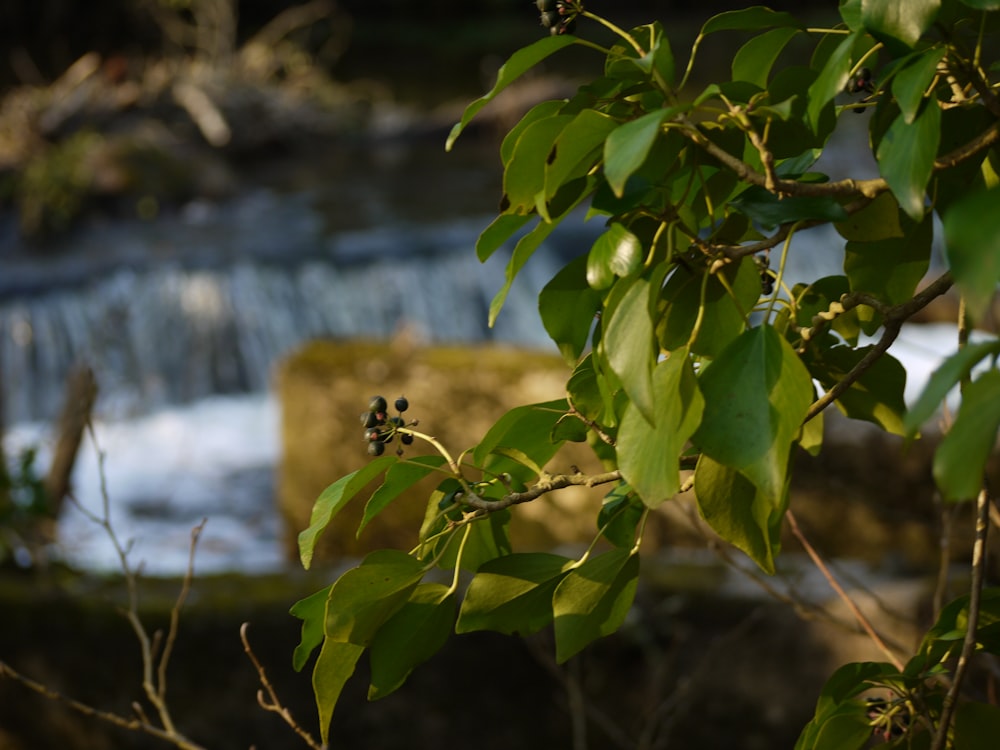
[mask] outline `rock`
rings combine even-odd
[[[562,398],[569,369],[559,356],[519,349],[488,346],[424,347],[400,339],[394,342],[318,341],[309,344],[282,362],[277,375],[277,389],[282,412],[282,446],[277,493],[279,509],[286,526],[289,556],[297,557],[296,534],[307,527],[313,503],[326,486],[370,461],[358,416],[376,393],[391,401],[404,394],[410,403],[406,418],[419,420],[418,429],[438,439],[455,456],[476,444],[502,415],[515,406]],[[409,551],[415,544],[429,494],[440,480],[430,477],[412,491],[405,493],[367,527],[359,540],[354,537],[366,500],[377,485],[373,483],[342,511],[320,541],[318,559],[352,556],[387,546]],[[603,489],[567,488],[546,499],[521,506],[515,516],[513,535],[520,548],[542,549],[591,539]],[[586,446],[569,444],[549,463],[553,472],[567,472],[575,465],[585,472],[602,470]],[[409,456],[433,454],[434,449],[419,442],[405,449]],[[395,451],[396,442],[386,448]]]

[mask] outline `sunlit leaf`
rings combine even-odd
[[[661,127],[665,121],[680,112],[680,107],[653,111],[637,119],[621,125],[607,136],[604,149],[604,174],[615,195],[620,198],[623,194],[626,182],[644,163],[661,131]]]
[[[439,455],[416,457],[399,461],[388,468],[384,481],[373,494],[365,506],[364,515],[357,531],[358,538],[367,524],[401,494],[417,482],[430,474],[445,463],[445,459]]]
[[[293,654],[293,668],[299,672],[305,665],[314,649],[322,643],[324,636],[324,630],[326,606],[329,593],[331,586],[327,586],[319,591],[295,603],[290,610],[290,614],[303,621],[300,641]]]
[[[863,0],[862,5],[862,20],[866,29],[879,39],[890,42],[899,42],[907,48],[913,48],[925,31],[933,24],[941,5],[941,0]]]
[[[704,403],[686,350],[682,348],[657,365],[653,373],[652,386],[655,394],[654,407],[654,422],[650,423],[633,403],[627,408],[618,433],[617,454],[622,476],[637,493],[648,507],[655,507],[676,494],[680,490],[679,458],[688,440],[700,424]]]
[[[587,282],[593,289],[600,290],[609,287],[617,277],[624,277],[634,274],[641,268],[644,257],[644,250],[639,239],[622,224],[614,221],[595,241],[588,255],[586,272]]]
[[[644,417],[651,422],[655,419],[653,403],[652,376],[655,354],[653,325],[649,310],[650,283],[642,278],[620,281],[615,289],[625,288],[624,294],[608,316],[607,312],[602,323],[605,331],[601,345],[611,368],[619,379],[632,402]]]
[[[358,566],[347,571],[334,583],[329,593],[324,631],[327,639],[367,646],[380,626],[403,605],[426,571],[424,564],[414,557],[398,550],[386,549],[370,553]]]
[[[761,326],[747,331],[726,348],[698,380],[705,399],[705,409],[701,425],[694,437],[695,442],[707,456],[742,473],[769,498],[776,499],[783,494],[790,449],[812,400],[813,390],[811,376],[787,341],[770,326]]]
[[[551,622],[553,617],[552,594],[573,562],[565,557],[547,553],[514,553],[483,564],[470,582],[456,625],[456,632],[461,633],[479,630],[493,630],[508,634],[526,635],[537,631]]]
[[[616,631],[627,616],[635,594],[639,571],[639,555],[633,550],[619,548],[589,559],[569,572],[556,587],[552,601],[557,662],[563,663],[593,641]]]
[[[587,279],[588,256],[581,255],[569,263],[546,284],[539,296],[539,313],[546,331],[557,345],[565,360],[571,364],[575,363],[587,345],[595,316],[601,307],[601,294],[590,286]]]
[[[857,39],[856,31],[845,37],[826,61],[818,76],[809,88],[807,95],[807,107],[808,119],[814,132],[819,132],[823,112],[829,108],[835,96],[843,91],[848,79],[852,63],[852,52]]]
[[[961,405],[952,425],[939,446],[935,456],[933,469],[934,477],[946,500],[960,501],[974,498],[982,488],[985,466],[995,444],[1000,423],[1000,370],[991,370],[983,374],[964,389]]]
[[[744,9],[723,12],[712,17],[702,27],[701,34],[705,35],[726,30],[755,30],[778,26],[785,26],[801,28],[802,24],[792,14],[775,11],[763,6],[753,6]]]
[[[385,697],[399,688],[415,667],[429,659],[446,643],[455,622],[457,607],[455,593],[443,584],[420,584],[413,592],[410,598],[377,632],[370,646],[371,682],[368,695],[369,700]]]
[[[915,221],[923,219],[926,188],[932,174],[940,137],[941,110],[936,100],[924,100],[921,110],[912,123],[908,123],[903,115],[899,115],[892,123],[879,143],[876,154],[881,173],[899,202],[901,208]]]
[[[341,478],[325,489],[316,501],[312,510],[309,526],[298,535],[298,542],[301,562],[306,569],[310,567],[317,541],[339,510],[373,479],[397,460],[395,456],[382,456],[371,461],[364,467]]]
[[[489,92],[467,106],[460,120],[452,129],[446,141],[446,150],[450,151],[455,141],[464,129],[480,110],[510,84],[547,57],[576,42],[575,36],[567,35],[557,35],[543,38],[515,52],[498,71],[496,83]]]
[[[324,642],[313,671],[312,684],[317,704],[321,737],[325,746],[329,740],[329,731],[334,709],[346,682],[354,672],[356,664],[364,650],[363,646],[326,639]]]
[[[950,206],[943,219],[948,260],[953,276],[966,298],[969,314],[975,319],[980,319],[996,291],[1000,268],[1000,187],[989,190],[982,190],[966,196]]]
[[[937,74],[937,66],[944,57],[947,51],[944,47],[936,47],[923,52],[916,60],[905,67],[896,74],[892,81],[892,91],[900,108],[905,122],[911,125],[916,116],[925,93],[933,79]]]
[[[763,89],[767,87],[767,83],[772,66],[777,58],[791,39],[800,32],[793,25],[776,28],[754,37],[742,46],[734,57],[732,65],[732,79],[753,83]]]
[[[600,158],[603,151],[603,144],[609,133],[619,126],[619,122],[610,116],[592,109],[585,109],[563,128],[553,144],[553,153],[539,162],[544,166],[544,182],[546,199],[553,197],[560,186],[569,180],[581,176],[591,169],[595,161]]]
[[[785,504],[784,494],[768,496],[763,493],[748,479],[736,470],[702,455],[697,464],[694,487],[699,511],[706,522],[719,536],[746,554],[767,574],[775,573],[774,557],[780,540],[778,531]]]
[[[931,419],[940,407],[949,393],[956,387],[960,380],[969,375],[975,365],[987,357],[1000,355],[1000,341],[995,340],[985,342],[970,344],[944,360],[931,375],[921,394],[905,416],[904,423],[906,433],[912,437],[925,423]]]

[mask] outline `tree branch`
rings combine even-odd
[[[849,388],[887,351],[898,336],[904,322],[922,309],[934,299],[945,293],[954,284],[950,273],[946,272],[911,299],[896,306],[884,309],[883,333],[879,340],[850,371],[821,397],[812,404],[803,422],[807,422],[815,417],[842,395]],[[842,301],[845,311],[860,304],[870,304],[877,301],[865,295],[845,295]]]
[[[988,490],[984,485],[977,498],[976,522],[971,574],[971,585],[965,638],[954,672],[953,679],[942,705],[940,720],[932,746],[932,750],[943,750],[946,744],[949,728],[953,718],[959,693],[970,661],[976,649],[982,590],[985,577],[986,543],[988,538],[990,499]]]
[[[263,689],[257,691],[257,699],[259,706],[266,711],[278,714],[285,723],[313,750],[323,750],[321,746],[308,731],[301,727],[293,717],[289,709],[282,705],[278,696],[263,667],[250,646],[247,634],[249,623],[244,621],[240,629],[240,636],[244,650],[257,672]],[[263,695],[266,689],[268,699]]]

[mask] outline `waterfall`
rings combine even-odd
[[[475,257],[474,241],[489,219],[462,219],[431,226],[384,226],[323,236],[316,224],[287,217],[278,224],[267,213],[255,223],[268,229],[254,234],[245,214],[234,226],[199,232],[182,224],[171,242],[185,245],[188,258],[155,261],[164,230],[128,237],[128,257],[146,259],[145,263],[106,268],[74,285],[61,280],[57,287],[39,292],[36,277],[29,294],[0,289],[0,377],[5,397],[4,412],[9,423],[51,419],[61,406],[64,379],[74,364],[85,363],[93,368],[101,388],[101,412],[122,416],[214,395],[265,391],[275,363],[295,347],[310,338],[387,338],[405,327],[430,342],[477,342],[493,340],[532,346],[550,346],[537,315],[537,292],[557,269],[558,253],[539,253],[523,270],[494,329],[486,327],[489,304],[503,278],[504,253],[482,265]],[[212,243],[213,253],[192,250]],[[135,243],[150,245],[137,252]]]

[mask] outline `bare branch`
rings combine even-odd
[[[970,594],[965,637],[958,661],[955,668],[952,682],[942,704],[940,720],[931,750],[943,750],[946,744],[950,725],[953,718],[959,693],[971,659],[976,650],[981,598],[985,576],[986,546],[990,521],[989,517],[991,500],[988,490],[984,485],[977,498],[975,536],[972,561]]]
[[[830,585],[842,600],[874,643],[899,671],[903,671],[903,664],[895,654],[885,643],[873,627],[868,619],[860,610],[856,604],[841,586],[819,555],[802,533],[792,512],[788,510],[786,514],[791,531]]]
[[[299,725],[287,708],[282,705],[272,684],[267,676],[264,668],[250,646],[247,634],[249,623],[244,621],[240,629],[240,636],[245,652],[257,671],[263,690],[258,690],[257,697],[258,703],[262,709],[278,714],[287,725],[313,750],[323,750],[322,746],[317,742],[309,732]],[[266,689],[268,699],[263,695]]]

